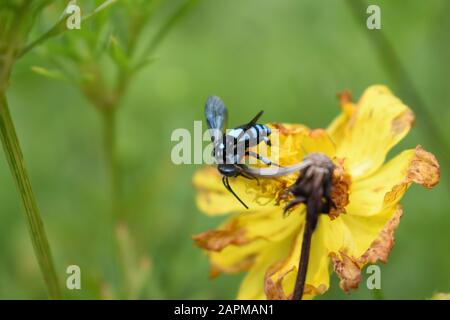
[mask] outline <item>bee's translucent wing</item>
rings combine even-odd
[[[215,96],[210,96],[207,100],[205,107],[205,114],[207,125],[209,129],[224,131],[227,123],[227,110],[223,101],[219,97]]]

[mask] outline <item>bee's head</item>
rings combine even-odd
[[[234,164],[219,164],[218,167],[219,172],[224,176],[229,177],[233,177],[237,176],[238,173]]]

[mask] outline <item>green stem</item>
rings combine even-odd
[[[10,168],[12,174],[20,194],[25,210],[28,227],[33,246],[50,298],[55,299],[61,299],[62,297],[57,277],[53,263],[49,245],[40,214],[39,213],[36,201],[24,163],[22,153],[14,126],[10,114],[6,97],[4,92],[0,92],[0,133],[3,146]]]
[[[176,9],[176,10],[162,26],[158,31],[155,36],[149,44],[144,51],[144,56],[146,57],[153,53],[154,51],[159,45],[162,41],[178,22],[200,1],[198,0],[187,0]]]
[[[127,298],[127,295],[123,289],[119,291],[119,288],[126,288],[126,275],[123,266],[123,261],[121,251],[121,245],[117,230],[122,225],[123,219],[123,215],[121,197],[121,181],[120,168],[117,153],[117,138],[116,131],[117,109],[117,105],[114,105],[100,109],[103,120],[103,141],[105,161],[106,165],[110,188],[109,190],[110,206],[111,213],[110,218],[110,234],[113,244],[112,249],[114,253],[112,259],[114,279],[118,279],[116,292],[120,292],[120,298],[122,299]]]
[[[372,292],[372,296],[374,300],[384,300],[384,295],[382,289],[373,289]]]
[[[116,106],[102,111],[104,132],[104,138],[105,160],[107,164],[107,168],[110,182],[110,188],[111,208],[113,215],[116,220],[119,220],[121,216],[121,195],[120,170],[117,155],[116,123]]]

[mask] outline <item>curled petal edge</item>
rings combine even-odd
[[[197,246],[206,250],[219,252],[220,251],[229,245],[243,245],[252,240],[245,236],[246,232],[244,228],[236,227],[234,222],[229,223],[223,229],[213,230],[209,230],[199,234],[192,236],[192,238]]]
[[[400,222],[400,219],[403,213],[402,205],[397,205],[396,209],[391,218],[385,225],[371,245],[361,257],[355,258],[348,255],[343,251],[336,253],[332,252],[330,255],[334,270],[340,279],[340,287],[344,292],[348,292],[352,289],[357,289],[361,279],[361,269],[368,263],[374,264],[378,261],[385,263],[395,243],[395,231]]]

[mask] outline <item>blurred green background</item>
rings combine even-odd
[[[235,298],[242,275],[222,275],[213,281],[208,278],[208,261],[203,252],[193,246],[191,236],[216,226],[224,218],[208,218],[196,208],[191,179],[193,172],[201,166],[173,165],[170,160],[171,132],[176,128],[193,129],[193,120],[203,120],[203,104],[209,94],[221,95],[229,108],[231,125],[241,124],[261,109],[266,110],[262,121],[303,123],[311,127],[326,127],[339,112],[336,93],[348,88],[356,99],[368,85],[377,83],[386,84],[415,111],[414,98],[389,74],[370,39],[376,31],[365,28],[366,13],[361,11],[359,22],[345,1],[287,0],[210,0],[198,2],[167,36],[152,56],[157,59],[134,79],[117,114],[118,150],[121,173],[124,223],[133,242],[125,245],[139,257],[147,256],[150,263],[148,276],[134,297],[148,299],[204,299]],[[12,114],[52,248],[59,278],[64,285],[67,265],[79,264],[82,274],[82,290],[64,292],[69,299],[125,298],[120,268],[114,252],[108,181],[102,144],[102,122],[98,111],[73,87],[66,82],[49,79],[33,73],[30,67],[47,63],[38,50],[28,55],[16,65],[8,94]],[[450,145],[450,38],[450,2],[446,0],[374,1],[369,3],[381,5],[382,31],[389,39],[424,101],[446,145],[429,137],[426,123],[429,119],[417,112],[416,127],[390,154],[421,144],[439,157],[442,171],[441,183],[431,192],[414,185],[403,199],[405,213],[396,234],[396,244],[386,265],[382,265],[382,288],[385,299],[427,299],[437,292],[450,292],[450,243],[449,176],[444,158]],[[0,299],[46,298],[46,292],[30,242],[21,205],[3,153],[0,162]],[[331,288],[321,299],[371,299],[372,294],[362,281],[359,289],[346,296],[339,288],[337,278],[333,274]],[[152,23],[157,24],[182,1],[165,1]],[[55,38],[48,41],[49,48],[62,39]]]

